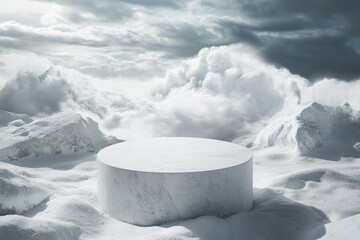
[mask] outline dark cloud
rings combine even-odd
[[[178,40],[180,48],[173,48],[173,55],[185,56],[193,54],[203,47],[224,45],[241,42],[257,47],[265,59],[276,66],[288,68],[292,73],[298,74],[311,80],[315,80],[324,77],[333,77],[348,80],[357,79],[360,75],[360,65],[359,44],[357,40],[360,35],[360,15],[358,11],[360,7],[360,2],[355,0],[338,1],[334,0],[315,0],[311,1],[295,0],[291,1],[285,0],[229,0],[225,1],[204,1],[202,6],[220,14],[231,16],[226,18],[220,17],[213,21],[217,24],[211,28],[194,28],[193,25],[187,26],[176,25],[164,29],[170,37]],[[241,15],[241,20],[235,18]]]
[[[144,41],[137,44],[137,46],[141,46],[145,50],[164,52],[164,57],[173,59],[176,58],[180,58],[189,57],[195,55],[203,48],[207,47],[227,45],[241,42],[255,46],[261,46],[261,39],[256,36],[253,32],[246,29],[247,28],[234,22],[214,18],[205,23],[177,22],[176,24],[168,23],[163,23],[156,26],[158,30],[158,37],[167,40],[162,42],[148,42]]]
[[[175,25],[166,23],[157,25],[159,31],[159,35],[163,38],[169,40],[167,44],[162,43],[158,43],[148,46],[154,50],[162,51],[166,51],[166,56],[170,58],[188,57],[197,54],[201,48],[206,47],[221,45],[222,41],[219,41],[219,37],[215,35],[210,27],[208,28],[199,24],[200,25],[195,25],[191,23],[187,22],[183,22]]]
[[[257,35],[252,32],[251,26],[249,26],[245,24],[229,20],[221,20],[221,19],[216,21],[218,25],[217,24],[217,29],[221,34],[222,32],[222,43],[230,44],[235,43],[241,42],[246,43],[253,46],[260,46],[263,44],[261,39]]]
[[[149,7],[163,7],[176,8],[174,9],[179,8],[185,4],[183,3],[187,1],[182,1],[164,0],[155,0],[151,1],[145,0],[123,0],[121,1],[116,1],[119,2],[125,2],[131,4],[139,5]]]
[[[232,2],[240,14],[244,15],[247,24],[241,23],[236,23],[239,29],[244,28],[256,35],[261,39],[261,47],[263,56],[270,62],[280,66],[288,68],[292,72],[301,75],[310,79],[314,79],[322,77],[333,77],[350,80],[360,76],[360,57],[357,53],[356,45],[349,44],[350,41],[360,35],[360,16],[359,12],[360,6],[360,2],[355,0],[347,0],[343,1],[331,0],[314,0],[310,1],[296,0],[289,1],[287,0],[244,0],[242,1]],[[243,41],[243,36],[239,36],[239,41]],[[229,25],[225,21],[224,26]]]
[[[346,44],[348,40],[345,36],[319,36],[318,37],[308,38],[275,40],[266,46],[263,52],[264,55],[267,60],[279,66],[283,66],[287,68],[292,72],[302,75],[310,79],[318,79],[324,77],[333,77],[341,79],[356,79],[360,74],[360,56],[351,47]]]

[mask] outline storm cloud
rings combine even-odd
[[[265,33],[263,45],[263,56],[270,62],[288,68],[291,72],[296,73],[311,79],[323,77],[335,77],[343,79],[353,79],[359,76],[360,72],[360,55],[359,57],[357,46],[351,44],[360,35],[360,28],[359,26],[360,16],[357,11],[360,9],[360,2],[349,0],[342,1],[330,0],[322,0],[306,1],[296,0],[292,1],[278,0],[265,1],[263,0],[257,0],[253,1],[241,1],[240,11],[248,17],[252,25],[248,28],[257,33]]]
[[[101,1],[37,0],[32,2],[40,9],[34,9],[33,21],[17,21],[16,12],[12,18],[10,13],[3,17],[0,26],[0,52],[25,51],[34,53],[66,67],[76,69],[93,76],[105,78],[123,78],[139,80],[147,80],[157,76],[164,76],[167,69],[175,66],[181,60],[196,55],[201,48],[241,43],[255,48],[265,61],[279,68],[283,67],[294,73],[313,81],[326,77],[347,80],[357,79],[360,74],[360,31],[358,10],[360,6],[359,1],[353,0],[338,1],[334,0],[293,1],[281,0],[233,0],[217,1],[213,0],[191,1],[145,1],[141,0],[131,1],[125,0],[121,1],[109,0]]]

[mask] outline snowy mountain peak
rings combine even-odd
[[[326,157],[347,156],[360,155],[360,153],[356,147],[360,139],[360,120],[357,116],[358,113],[354,113],[349,103],[336,107],[323,105],[316,102],[313,102],[299,112],[294,116],[278,118],[271,122],[260,132],[255,141],[255,145],[264,147],[276,145],[295,149],[301,155],[326,155]]]

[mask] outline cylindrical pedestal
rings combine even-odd
[[[215,140],[195,138],[155,138],[151,139],[132,141],[116,144],[106,148],[98,153],[98,196],[101,206],[112,216],[122,221],[139,225],[156,225],[176,220],[192,218],[204,215],[215,215],[223,217],[250,210],[253,202],[252,183],[252,155],[248,150],[236,144]]]

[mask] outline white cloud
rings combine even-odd
[[[299,90],[308,84],[306,80],[292,75],[287,70],[277,69],[264,63],[255,56],[251,50],[243,46],[232,46],[206,49],[201,50],[198,56],[183,62],[179,67],[168,72],[165,84],[154,90],[153,96],[159,99],[158,105],[163,111],[160,115],[160,119],[165,115],[167,124],[172,125],[167,134],[172,135],[187,135],[217,138],[228,140],[235,137],[244,126],[270,117],[283,108],[284,104],[297,104],[299,100]]]
[[[14,41],[23,39],[28,41],[43,42],[49,42],[49,41],[61,43],[65,43],[79,45],[84,44],[96,46],[106,44],[106,39],[101,33],[100,35],[98,29],[91,27],[77,27],[69,25],[57,25],[53,27],[33,27],[25,25],[13,21],[9,21],[0,24],[0,35],[4,35],[11,39],[14,39]]]
[[[208,137],[229,140],[246,131],[253,131],[259,123],[266,123],[268,119],[280,114],[288,114],[293,113],[313,101],[328,105],[340,105],[348,101],[356,111],[360,109],[359,103],[360,81],[348,82],[325,79],[311,85],[307,80],[291,73],[284,69],[279,69],[262,61],[252,49],[239,45],[205,49],[201,50],[197,56],[181,63],[179,67],[168,71],[165,84],[154,89],[153,94],[155,100],[156,111],[136,113],[124,116],[117,116],[119,121],[115,128],[120,129],[119,133],[133,137],[144,136],[187,136]],[[325,91],[333,94],[324,94]],[[132,136],[133,131],[137,133]]]
[[[40,23],[39,19],[51,9],[52,3],[41,3],[33,1],[25,0],[14,0],[10,1],[1,1],[0,16],[0,22],[13,21],[21,22],[26,23],[30,25],[39,25]]]
[[[360,80],[349,82],[340,81],[336,79],[324,79],[315,83],[310,87],[304,90],[304,94],[306,98],[310,101],[314,101],[318,102],[322,104],[333,106],[339,106],[345,103],[350,103],[351,107],[356,111],[360,111]]]

